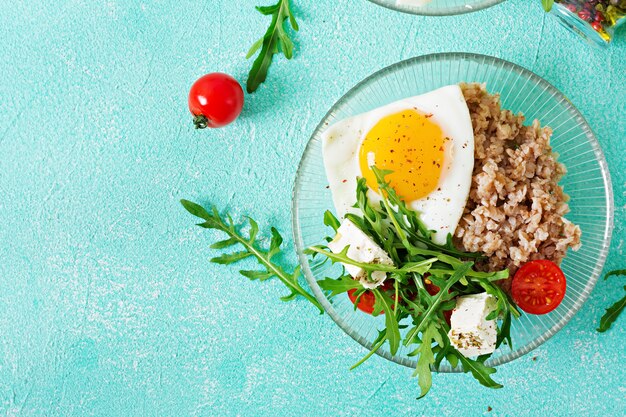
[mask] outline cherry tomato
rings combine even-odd
[[[375,296],[373,292],[369,291],[365,291],[360,297],[357,307],[360,310],[368,314],[372,314],[374,310]],[[354,305],[357,301],[357,297],[354,293],[358,290],[354,289],[350,289],[348,293],[349,298]]]
[[[374,293],[368,290],[363,293],[360,297],[357,307],[360,310],[368,314],[372,314],[374,310],[375,298]],[[386,291],[390,290],[394,288],[393,280],[386,280],[380,288],[381,290]],[[355,293],[358,289],[352,289],[348,290],[348,294],[349,298],[354,305],[358,299]],[[390,297],[395,300],[395,294]],[[391,308],[395,308],[395,302],[393,307]],[[384,315],[384,311],[380,313]]]
[[[555,309],[563,300],[566,290],[566,279],[560,268],[552,262],[547,260],[535,260],[525,264],[517,271],[512,282],[511,289],[511,294],[513,299],[520,308],[524,311],[531,314],[545,314]]]
[[[436,295],[440,290],[441,289],[426,277],[424,279],[424,285],[427,292],[432,296]]]
[[[432,296],[436,295],[440,290],[440,288],[429,280],[428,278],[429,274],[426,274],[424,278],[424,285],[427,292]],[[449,326],[451,322],[451,320],[452,310],[447,310],[443,312],[443,314],[445,319],[448,324]]]
[[[234,78],[229,75],[221,73],[210,73],[199,78],[192,86],[189,93],[188,103],[190,112],[194,115],[194,123],[197,128],[204,128],[209,127],[213,128],[222,127],[230,123],[236,119],[242,111],[244,100],[244,94],[241,86]]]

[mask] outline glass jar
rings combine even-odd
[[[613,37],[615,29],[626,21],[626,0],[555,0],[551,13],[557,16],[562,24],[571,30],[585,38],[589,43],[602,46],[608,45]]]

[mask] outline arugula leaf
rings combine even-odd
[[[272,277],[277,277],[291,292],[286,296],[280,298],[284,301],[289,301],[299,296],[305,298],[323,313],[323,309],[318,301],[299,284],[300,268],[296,267],[293,272],[289,272],[272,260],[280,251],[280,247],[283,241],[282,237],[276,228],[271,227],[271,238],[269,250],[265,250],[257,243],[256,239],[259,228],[254,219],[248,218],[250,229],[247,237],[243,236],[228,214],[225,221],[214,206],[209,212],[198,204],[184,199],[180,202],[188,212],[204,221],[196,225],[205,228],[219,230],[228,235],[227,239],[212,245],[214,249],[223,249],[237,244],[243,247],[242,251],[225,254],[212,258],[211,262],[222,264],[232,264],[251,256],[255,257],[264,270],[258,271],[240,270],[241,274],[249,279],[263,281]]]
[[[430,304],[428,308],[424,314],[420,316],[414,329],[414,333],[416,334],[421,331],[427,321],[431,319],[432,316],[436,315],[439,305],[445,300],[451,299],[455,294],[449,292],[450,288],[464,276],[474,263],[468,262],[458,269],[454,273],[436,295],[431,297]],[[426,290],[421,290],[423,294]]]
[[[340,223],[338,219],[328,210],[326,210],[324,214],[324,225],[331,227],[336,233],[339,228],[340,226]]]
[[[246,58],[252,57],[260,48],[261,50],[259,54],[255,60],[249,73],[246,89],[248,93],[254,92],[266,79],[268,70],[272,62],[273,56],[281,51],[287,59],[292,59],[294,46],[287,32],[284,23],[288,18],[291,26],[294,31],[298,31],[299,27],[290,9],[290,0],[279,0],[275,5],[267,6],[257,6],[256,9],[264,15],[272,15],[272,20],[264,36],[255,42],[248,51]]]
[[[493,282],[509,277],[509,271],[482,272],[473,270],[474,261],[483,258],[483,254],[462,252],[454,246],[451,235],[447,236],[446,243],[442,245],[432,242],[433,231],[429,230],[421,220],[419,214],[409,209],[401,198],[384,179],[389,172],[370,167],[376,175],[381,201],[373,203],[368,198],[369,186],[364,178],[358,178],[355,207],[361,214],[350,213],[345,216],[387,252],[393,260],[394,265],[371,264],[354,261],[347,256],[348,248],[339,253],[333,253],[325,246],[312,246],[305,252],[311,256],[322,255],[333,262],[359,266],[367,272],[384,271],[394,284],[393,289],[388,286],[370,290],[375,296],[374,315],[385,313],[385,329],[380,331],[369,353],[350,369],[357,367],[369,358],[388,341],[390,354],[396,355],[400,345],[414,348],[407,356],[418,356],[415,372],[421,391],[420,398],[428,393],[432,384],[431,369],[437,369],[445,358],[455,368],[461,363],[465,372],[469,372],[483,385],[494,388],[502,387],[491,378],[496,369],[483,365],[488,355],[474,359],[464,357],[452,345],[448,337],[449,326],[443,313],[455,307],[457,296],[485,291],[497,298],[496,308],[487,319],[502,318],[498,333],[497,346],[506,340],[510,346],[511,316],[519,317],[519,312],[510,298]],[[333,295],[353,289],[357,299],[367,291],[347,275],[335,280],[328,278],[320,282],[320,286]],[[325,212],[324,223],[336,230],[339,224],[334,216]],[[426,277],[441,290],[432,295],[427,291],[424,282]],[[399,330],[408,327],[403,322],[411,318],[412,326],[403,338]],[[402,299],[401,303],[393,302]]]
[[[504,387],[492,379],[490,375],[496,373],[496,368],[485,366],[484,363],[485,357],[480,357],[475,360],[467,358],[454,349],[457,357],[463,366],[464,373],[471,372],[475,379],[482,385],[489,388],[494,388],[496,389]]]
[[[347,246],[339,253],[334,253],[325,249],[320,246],[311,246],[304,252],[307,254],[319,253],[325,256],[332,261],[357,266],[369,272],[376,271],[395,272],[400,270],[393,265],[379,264],[374,264],[355,261],[347,256],[349,246]]]
[[[554,0],[542,0],[542,5],[545,11],[548,12],[552,9],[554,2]]]
[[[234,252],[229,254],[225,254],[217,257],[212,258],[210,261],[214,263],[223,264],[230,264],[246,258],[252,255],[251,253],[244,251],[240,252]]]
[[[382,293],[378,289],[374,289],[373,292],[376,298],[376,302],[380,303],[385,314],[386,337],[389,342],[390,348],[390,352],[393,356],[396,354],[399,347],[401,338],[397,318],[393,308],[392,308],[390,303],[392,300]]]
[[[460,251],[453,246],[451,236],[447,236],[447,241],[445,245],[438,245],[432,241],[432,236],[433,232],[429,230],[421,220],[418,213],[408,208],[404,201],[386,181],[385,177],[391,173],[391,171],[385,170],[381,170],[374,166],[369,167],[376,176],[379,188],[382,191],[383,201],[386,213],[391,219],[396,229],[400,229],[398,235],[403,244],[408,244],[407,240],[403,238],[405,234],[412,239],[429,248],[437,250],[441,252],[461,258],[483,258],[484,256],[479,253],[473,253]]]
[[[358,201],[354,206],[362,212],[362,217],[352,214],[347,214],[346,218],[350,220],[373,239],[380,246],[387,252],[395,264],[399,264],[401,260],[394,246],[394,236],[386,216],[383,212],[375,209],[370,203],[367,194],[369,189],[366,182],[365,178],[359,178],[357,182],[356,196]]]
[[[258,280],[263,281],[268,279],[272,277],[272,274],[266,271],[248,270],[239,270],[239,273],[245,277],[246,277],[251,280]]]
[[[617,319],[626,307],[626,296],[616,302],[611,306],[607,308],[604,314],[601,318],[599,326],[597,329],[598,332],[606,332]],[[612,276],[617,276],[621,275],[626,276],[626,269],[617,270],[611,271],[605,274],[604,279],[605,280]],[[624,289],[626,292],[626,285]]]
[[[369,353],[350,368],[350,370],[353,370],[362,364],[366,361],[383,345],[387,338],[387,334],[386,330],[382,330],[384,331],[379,331],[379,334],[372,344],[372,348]]]
[[[413,375],[418,377],[418,385],[420,386],[421,392],[418,399],[424,397],[429,391],[432,385],[432,378],[431,367],[435,362],[435,357],[433,351],[432,344],[436,341],[438,345],[442,345],[443,343],[441,336],[434,322],[430,322],[423,332],[421,344],[418,349],[419,351],[419,356],[416,369]]]
[[[609,277],[613,276],[617,276],[622,275],[626,276],[626,269],[622,269],[620,270],[614,270],[609,272],[605,274],[604,279],[604,280],[608,280]]]
[[[611,306],[607,308],[605,313],[601,318],[599,327],[597,329],[598,332],[603,332],[607,331],[619,316],[623,312],[626,307],[626,295],[620,300],[619,300]],[[626,291],[626,286],[624,286],[624,290]]]
[[[360,282],[354,279],[348,275],[344,275],[338,279],[326,278],[323,280],[318,280],[317,282],[321,288],[325,291],[330,291],[330,295],[331,297],[348,291],[352,289],[361,289],[363,288]]]
[[[511,320],[511,316],[517,318],[521,315],[509,295],[503,291],[500,287],[489,282],[482,281],[478,283],[487,293],[494,296],[497,300],[496,309],[489,314],[486,319],[491,320],[491,319],[502,318],[502,324],[499,330],[496,345],[498,347],[506,340],[508,346],[512,349],[512,342],[510,334]]]

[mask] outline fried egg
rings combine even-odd
[[[454,232],[463,213],[470,190],[474,160],[474,140],[472,124],[468,108],[459,85],[451,85],[418,96],[410,97],[340,121],[327,128],[322,134],[324,166],[337,213],[342,218],[349,212],[356,212],[353,206],[356,202],[356,183],[358,178],[364,177],[370,190],[368,196],[374,202],[380,202],[378,186],[371,166],[392,171],[386,178],[411,210],[417,211],[428,228],[434,231],[433,242],[444,244],[448,234]]]

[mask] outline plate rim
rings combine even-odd
[[[372,3],[390,10],[406,14],[421,16],[449,16],[466,14],[486,9],[505,2],[506,0],[485,0],[479,5],[471,8],[460,6],[450,7],[445,9],[432,11],[420,11],[418,6],[398,6],[389,3],[389,0],[367,0]]]
[[[419,64],[424,61],[435,60],[471,60],[484,63],[490,61],[503,67],[507,66],[532,80],[544,88],[554,97],[564,102],[566,107],[573,115],[582,127],[586,137],[592,148],[596,159],[601,169],[606,195],[607,219],[604,231],[605,238],[598,259],[593,269],[591,278],[587,283],[580,296],[572,308],[542,335],[523,346],[486,363],[490,366],[497,366],[510,362],[523,356],[540,346],[561,330],[581,308],[587,300],[603,269],[610,250],[614,225],[614,196],[611,177],[607,162],[600,144],[584,116],[564,94],[545,79],[522,66],[494,56],[465,52],[443,52],[421,55],[399,61],[374,72],[357,83],[339,98],[325,114],[313,131],[306,145],[296,171],[292,192],[292,233],[297,256],[303,275],[316,298],[322,305],[325,311],[342,330],[369,351],[374,345],[348,326],[336,312],[317,284],[306,255],[303,251],[304,247],[300,230],[300,224],[298,216],[299,206],[298,202],[299,186],[304,169],[303,165],[318,131],[322,129],[327,120],[337,109],[342,107],[357,91],[366,86],[377,78],[402,67]],[[401,356],[394,356],[381,347],[376,351],[377,355],[396,363],[412,368],[416,366],[417,362]],[[448,365],[442,365],[436,372],[447,373],[463,372],[459,367],[453,368]]]

